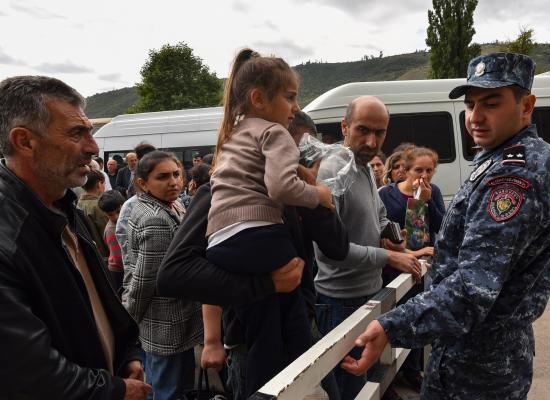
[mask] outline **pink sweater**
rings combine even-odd
[[[215,170],[211,178],[212,202],[208,217],[207,236],[234,223],[246,221],[261,221],[281,223],[284,205],[301,206],[313,209],[319,205],[317,189],[299,179],[297,175],[299,152],[294,141],[286,129],[282,125],[257,118],[246,118],[237,125],[229,140],[223,144],[217,162]]]

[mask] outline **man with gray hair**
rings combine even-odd
[[[92,156],[99,151],[92,135],[92,125],[83,112],[84,98],[72,88],[55,78],[35,76],[20,76],[3,80],[0,84],[0,149],[5,158],[0,161],[0,199],[3,223],[0,232],[0,348],[6,366],[0,376],[3,398],[107,399],[145,399],[151,387],[144,383],[137,341],[137,326],[118,300],[96,247],[84,222],[84,215],[75,206],[76,197],[70,188],[84,185]]]

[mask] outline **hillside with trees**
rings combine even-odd
[[[428,79],[430,68],[430,53],[425,51],[418,51],[413,53],[383,57],[366,57],[360,61],[335,63],[315,62],[307,62],[294,67],[300,76],[300,103],[302,108],[315,98],[328,90],[346,83],[364,81]],[[110,117],[126,113],[129,107],[137,103],[139,97],[135,87],[131,87],[93,95],[87,98],[86,114],[91,118]],[[550,70],[550,44],[535,44],[531,54],[537,65],[537,74]],[[500,42],[481,45],[481,54],[486,54],[497,51],[502,51],[507,44]]]

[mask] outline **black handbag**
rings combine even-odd
[[[199,375],[198,385],[196,389],[186,391],[182,400],[228,400],[228,397],[226,397],[226,392],[225,384],[222,379],[220,379],[224,390],[220,391],[212,389],[209,382],[208,374],[206,369],[201,368]]]

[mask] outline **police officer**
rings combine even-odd
[[[429,290],[372,322],[355,343],[365,348],[360,359],[345,358],[342,367],[353,373],[359,374],[372,365],[388,342],[395,347],[415,348],[431,343],[433,347],[422,391],[422,399],[526,399],[531,384],[534,343],[532,324],[544,311],[550,292],[550,145],[538,137],[536,127],[530,121],[536,98],[530,93],[535,67],[531,59],[523,55],[508,53],[497,53],[474,58],[469,64],[467,83],[451,90],[449,97],[453,99],[464,95],[466,127],[481,150],[474,159],[475,169],[456,194],[444,219],[436,246],[433,266],[430,272],[433,283]]]

